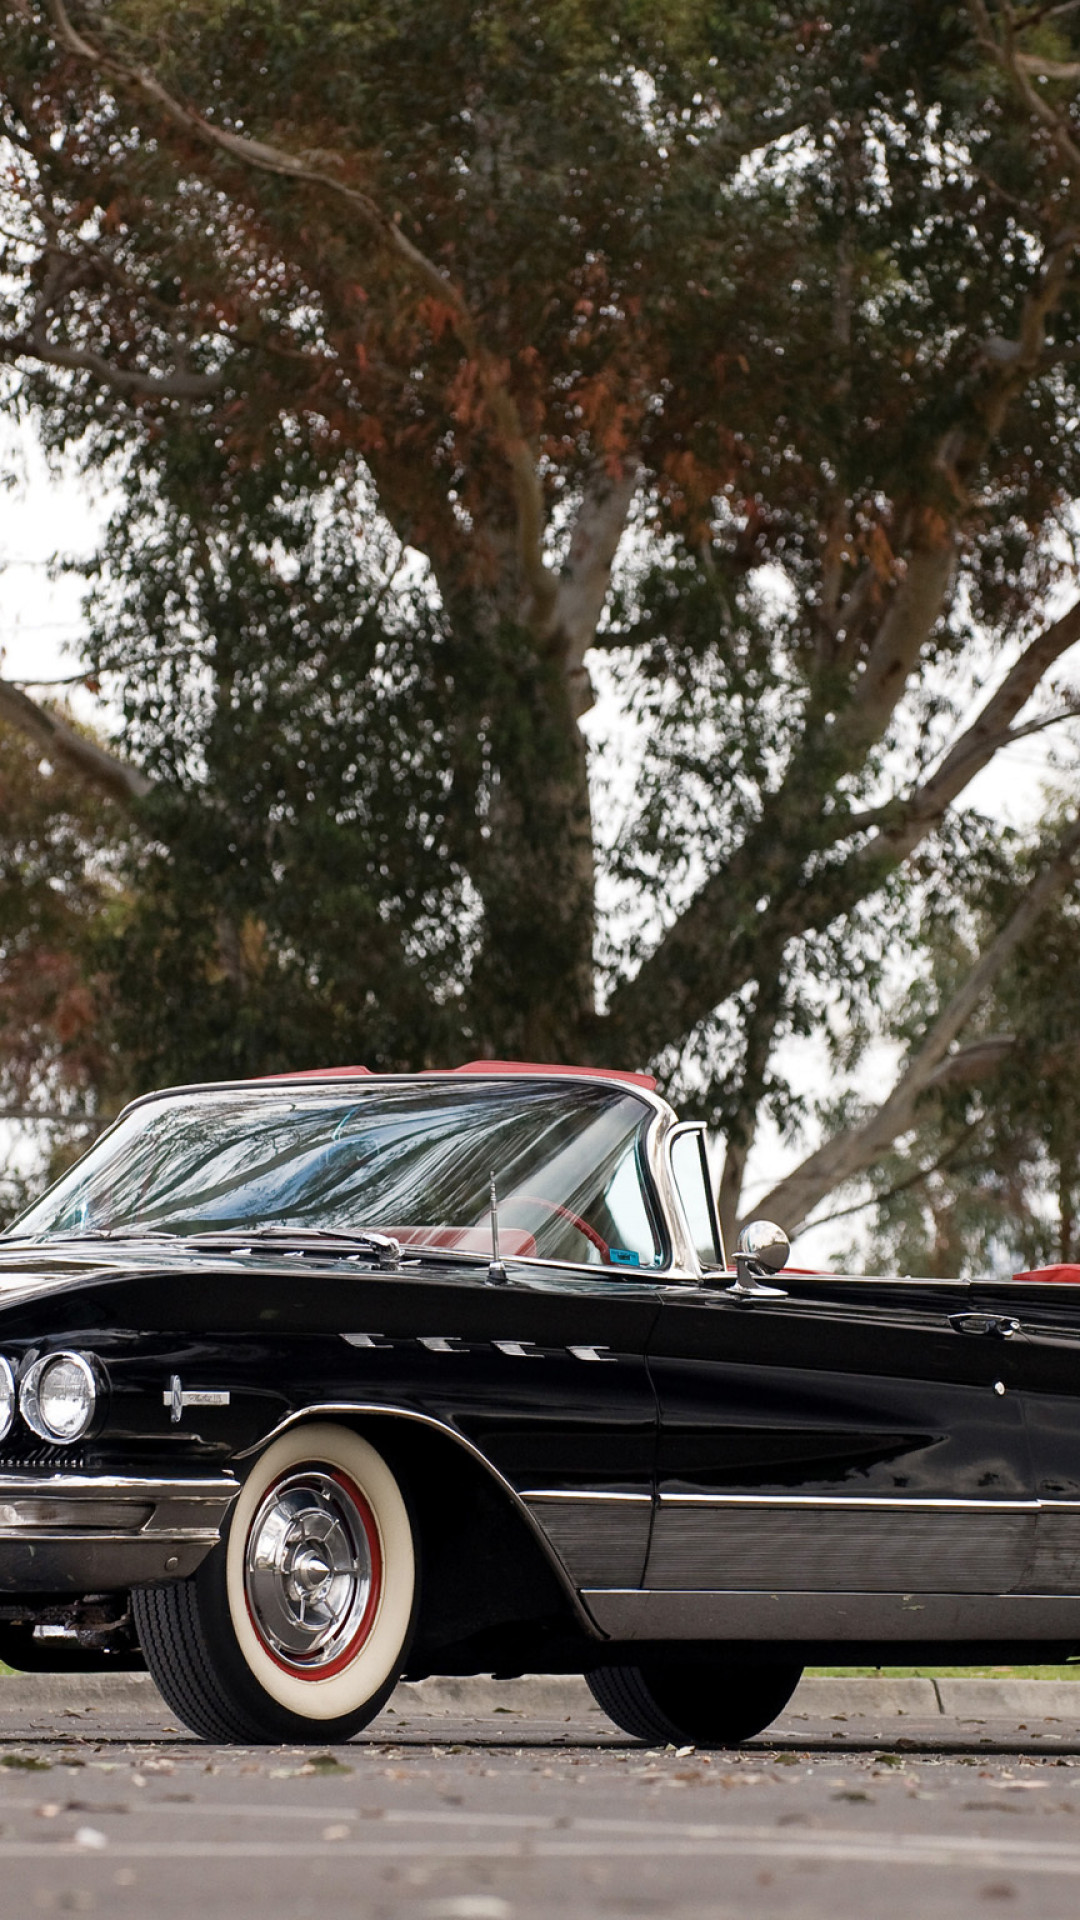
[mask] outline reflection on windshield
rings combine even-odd
[[[138,1228],[177,1236],[267,1226],[381,1231],[409,1245],[486,1255],[490,1251],[489,1178],[494,1171],[498,1189],[502,1254],[627,1267],[655,1267],[663,1254],[642,1171],[642,1140],[651,1114],[637,1098],[602,1087],[490,1084],[381,1086],[359,1089],[228,1090],[167,1097],[136,1108],[12,1228],[19,1234],[114,1232]]]

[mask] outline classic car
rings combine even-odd
[[[759,1222],[726,1265],[701,1125],[680,1123],[645,1075],[482,1061],[451,1071],[387,1077],[352,1068],[168,1090],[139,1099],[0,1240],[0,1655],[17,1667],[146,1665],[172,1710],[202,1738],[242,1742],[346,1739],[375,1717],[402,1675],[578,1672],[619,1727],[650,1742],[735,1743],[765,1728],[788,1701],[805,1663],[1066,1658],[1080,1645],[1080,1304],[1074,1271],[976,1282],[784,1272],[784,1235]]]

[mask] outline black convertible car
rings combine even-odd
[[[784,1273],[784,1236],[763,1224],[745,1234],[732,1270],[723,1259],[701,1127],[680,1124],[645,1076],[480,1062],[451,1072],[389,1077],[349,1069],[168,1091],[134,1102],[86,1157],[0,1239],[0,1654],[16,1666],[147,1665],[170,1706],[197,1734],[217,1740],[345,1739],[374,1717],[401,1675],[578,1671],[619,1726],[647,1739],[729,1744],[761,1729],[784,1707],[806,1661],[1062,1659],[1080,1647],[1080,1301],[1074,1268],[981,1283]]]

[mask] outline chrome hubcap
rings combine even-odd
[[[364,1512],[339,1479],[323,1469],[305,1469],[285,1476],[268,1492],[255,1516],[247,1541],[245,1586],[252,1619],[264,1641],[277,1657],[316,1672],[333,1663],[358,1635],[371,1604],[377,1563]]]

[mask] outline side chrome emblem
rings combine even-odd
[[[421,1347],[435,1354],[461,1355],[488,1346],[509,1357],[546,1360],[561,1351],[582,1362],[618,1364],[618,1355],[605,1345],[574,1345],[564,1348],[543,1350],[532,1340],[496,1339],[471,1343],[466,1337],[454,1335],[431,1335],[427,1336],[412,1336]],[[372,1351],[389,1351],[402,1342],[380,1333],[347,1332],[339,1336],[351,1347]],[[208,1403],[189,1396],[191,1405]]]
[[[169,1388],[163,1393],[163,1404],[171,1409],[171,1423],[178,1424],[186,1407],[221,1407],[230,1405],[231,1396],[228,1390],[184,1390],[180,1376],[174,1374],[170,1378]]]

